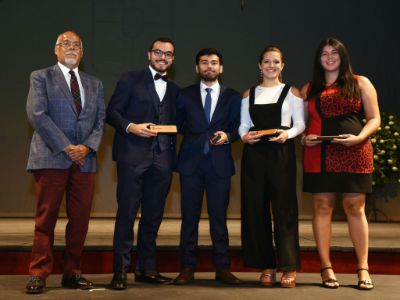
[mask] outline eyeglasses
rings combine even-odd
[[[172,58],[174,55],[174,53],[170,51],[165,51],[165,52],[159,49],[154,49],[150,51],[155,55],[155,56],[161,58],[164,54],[167,59],[168,59]]]
[[[55,45],[60,46],[63,48],[67,48],[66,49],[71,47],[79,49],[81,48],[81,42],[75,41],[64,40],[64,41]]]

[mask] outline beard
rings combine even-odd
[[[218,74],[214,72],[204,71],[206,72],[201,72],[199,75],[201,79],[202,80],[206,82],[211,82],[216,80],[217,79],[218,79],[219,74]]]
[[[77,53],[73,51],[69,51],[65,53],[65,55],[64,60],[67,65],[74,66],[79,63],[79,57],[78,53]]]
[[[169,65],[167,61],[165,60],[159,60],[155,61],[150,61],[150,64],[153,69],[158,72],[163,73],[168,69]],[[159,66],[157,65],[157,62],[163,62],[166,64]]]
[[[69,58],[65,58],[65,63],[69,65],[76,65],[78,60],[76,59],[78,58],[67,57]]]
[[[80,59],[79,53],[73,50],[68,50],[70,51],[65,52],[64,58],[65,64],[70,66],[74,66],[78,64]]]

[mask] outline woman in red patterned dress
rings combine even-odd
[[[308,117],[308,122],[306,133],[301,139],[304,146],[304,191],[312,193],[313,205],[313,230],[321,262],[321,268],[322,286],[328,288],[338,288],[339,284],[333,271],[330,258],[331,220],[336,196],[341,195],[344,209],[347,217],[350,236],[354,246],[358,262],[358,289],[369,290],[374,287],[368,272],[368,225],[365,214],[365,194],[372,191],[373,149],[369,137],[376,131],[380,124],[380,117],[376,91],[372,84],[366,77],[353,75],[348,53],[344,45],[336,39],[328,38],[320,43],[315,55],[313,79],[301,89],[306,102]]]

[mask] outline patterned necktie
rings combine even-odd
[[[208,122],[208,124],[210,124],[211,116],[211,93],[212,89],[211,88],[207,88],[205,89],[207,93],[205,99],[204,110],[206,118]],[[203,153],[206,154],[209,152],[209,143],[208,138],[207,138],[204,145]]]
[[[71,91],[74,101],[77,111],[78,115],[79,115],[82,109],[81,100],[80,91],[77,79],[74,71],[70,69],[69,73],[71,76],[70,83],[70,87]]]

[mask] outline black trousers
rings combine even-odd
[[[117,185],[117,196],[118,208],[115,222],[114,243],[113,272],[129,272],[131,267],[131,252],[134,238],[133,233],[133,226],[139,207],[141,208],[141,216],[138,228],[136,270],[145,271],[156,271],[156,239],[159,227],[162,220],[166,197],[170,187],[172,176],[172,155],[170,151],[164,151],[160,153],[155,151],[143,158],[142,162],[136,165],[120,162],[117,163],[118,184]]]
[[[298,227],[298,212],[296,190],[296,164],[293,140],[289,140],[283,144],[268,142],[251,145],[246,144],[243,153],[241,171],[242,215],[242,247],[244,263],[248,267],[264,269],[269,268],[277,268],[282,271],[293,271],[300,268],[300,257]],[[273,239],[276,245],[274,250]],[[272,215],[274,226],[272,228]]]

